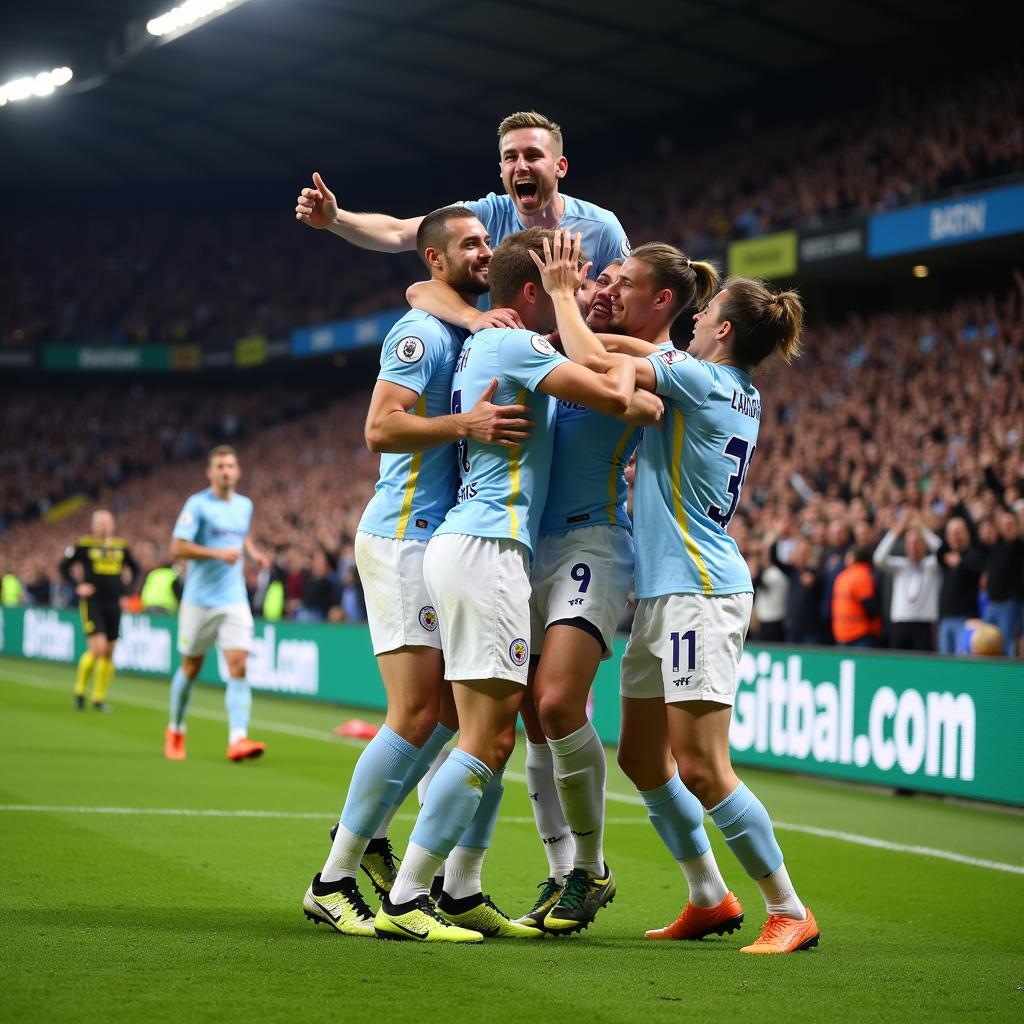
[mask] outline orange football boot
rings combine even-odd
[[[666,940],[698,940],[712,934],[723,935],[737,930],[743,922],[744,916],[741,903],[732,892],[729,892],[719,904],[710,908],[700,908],[688,902],[684,910],[673,923],[663,928],[646,931],[644,936],[649,939]]]
[[[175,730],[171,726],[167,726],[165,730],[165,735],[164,752],[165,758],[173,760],[182,760],[186,758],[185,739],[185,735],[184,731]]]
[[[772,954],[789,953],[809,949],[819,944],[820,933],[815,919],[810,909],[805,907],[806,917],[802,922],[778,915],[770,915],[759,937],[753,944],[741,948],[740,952],[754,954]]]
[[[227,749],[227,758],[234,763],[247,759],[253,759],[262,756],[265,750],[265,743],[253,741],[246,737],[242,737],[229,745]]]

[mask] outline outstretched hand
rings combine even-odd
[[[336,221],[338,210],[336,197],[327,187],[318,172],[313,172],[312,178],[314,187],[303,188],[297,199],[297,204],[295,209],[296,219],[318,229],[327,228]]]
[[[592,265],[591,261],[580,267],[579,262],[582,245],[582,235],[578,231],[574,238],[568,230],[560,230],[555,232],[553,240],[549,243],[547,238],[543,239],[544,260],[530,249],[530,255],[540,272],[543,285],[549,295],[563,294],[574,295],[585,279]]]
[[[513,447],[527,440],[533,428],[529,407],[524,405],[496,405],[491,403],[498,386],[498,379],[494,378],[471,409],[466,415],[466,423],[469,437],[481,443]]]

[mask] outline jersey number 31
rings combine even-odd
[[[735,461],[737,465],[735,472],[730,475],[727,484],[727,491],[730,500],[728,508],[724,513],[720,507],[713,504],[708,507],[707,512],[710,518],[724,529],[727,528],[738,506],[741,491],[756,445],[752,446],[748,440],[734,434],[724,447],[724,454]]]

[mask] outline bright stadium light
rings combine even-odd
[[[201,24],[247,1],[248,0],[185,0],[185,2],[147,22],[146,28],[150,34],[159,37],[165,37],[173,34],[177,37],[197,27]]]
[[[915,265],[912,269],[912,273],[914,277],[921,279],[928,277],[930,272],[929,267],[925,265]]]
[[[74,77],[71,68],[62,66],[36,75],[12,80],[0,87],[0,107],[12,102],[51,95],[58,88],[68,83]]]

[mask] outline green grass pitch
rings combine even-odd
[[[0,1021],[216,1021],[584,1021],[999,1021],[1024,1020],[1024,817],[1014,813],[907,798],[764,772],[742,772],[774,817],[794,882],[820,920],[821,947],[792,957],[745,957],[736,951],[755,936],[764,916],[757,890],[710,828],[726,880],[742,900],[747,914],[742,930],[727,938],[694,943],[647,943],[642,931],[671,921],[682,906],[683,879],[647,822],[630,785],[610,763],[606,854],[619,882],[617,899],[582,936],[519,944],[489,940],[479,947],[441,948],[346,937],[305,921],[299,903],[311,876],[322,864],[359,744],[334,740],[330,731],[349,714],[328,706],[256,695],[252,735],[269,743],[263,761],[229,765],[221,693],[200,687],[193,699],[187,762],[171,763],[161,757],[167,683],[119,675],[111,691],[115,714],[76,713],[71,706],[72,670],[39,663],[0,660],[0,876]],[[518,749],[510,765],[503,811],[485,869],[485,887],[507,912],[525,911],[547,867],[534,832]],[[914,845],[1003,865],[1003,869],[914,853]],[[395,823],[393,838],[400,853],[415,810],[411,800]],[[858,835],[885,841],[887,848],[850,841]]]

